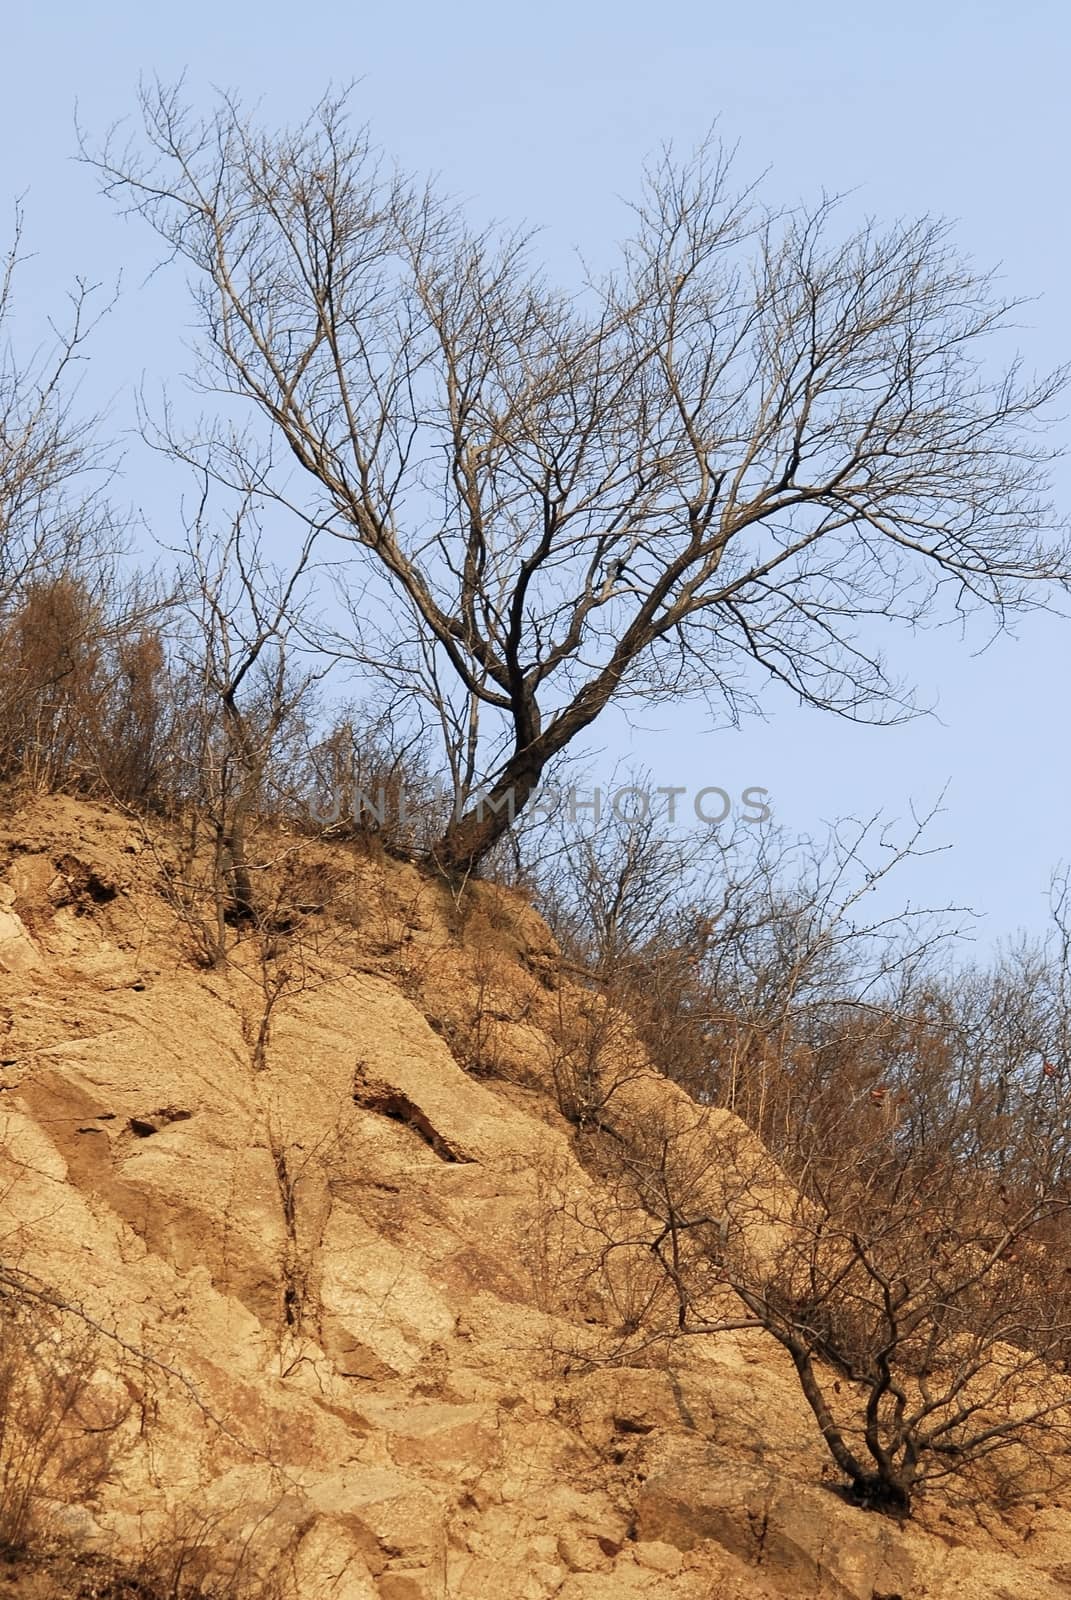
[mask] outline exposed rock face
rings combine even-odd
[[[1034,1507],[1005,1522],[937,1498],[909,1528],[850,1507],[836,1492],[810,1417],[781,1354],[752,1332],[693,1339],[635,1365],[585,1365],[615,1321],[616,1309],[575,1271],[586,1244],[576,1221],[600,1196],[547,1089],[555,952],[543,923],[513,896],[482,888],[463,928],[448,894],[407,866],[348,858],[344,874],[349,910],[303,929],[258,1055],[265,989],[252,940],[226,971],[198,972],[186,956],[181,920],[160,895],[158,853],[125,821],[99,808],[52,800],[9,821],[0,842],[0,1175],[4,1265],[97,1325],[95,1390],[103,1413],[123,1401],[111,1472],[87,1502],[53,1506],[54,1528],[95,1548],[130,1548],[196,1506],[226,1544],[258,1527],[257,1561],[276,1570],[303,1600],[698,1600],[801,1596],[862,1600],[1066,1596],[1071,1554],[1060,1507]],[[638,1079],[622,1092],[635,1105],[679,1092]],[[716,1141],[733,1120],[711,1112],[696,1136]]]

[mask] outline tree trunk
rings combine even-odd
[[[537,789],[547,765],[596,719],[612,697],[624,668],[617,659],[592,682],[583,688],[569,707],[541,732],[538,708],[530,695],[518,693],[514,708],[517,744],[514,753],[488,792],[459,817],[455,817],[430,855],[435,865],[449,877],[462,877],[474,873],[480,862],[506,832]]]
[[[257,922],[257,910],[249,865],[246,853],[245,839],[247,808],[245,797],[240,797],[235,803],[224,839],[229,859],[228,873],[231,901],[228,911],[228,920],[235,924]]]
[[[480,862],[506,832],[538,787],[547,758],[523,752],[510,759],[493,787],[459,817],[454,818],[431,853],[432,860],[438,868],[450,877],[462,877],[473,873]]]

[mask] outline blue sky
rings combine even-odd
[[[130,426],[135,386],[181,370],[188,309],[178,277],[150,278],[152,240],[111,214],[75,154],[74,113],[93,136],[131,111],[139,74],[187,74],[193,99],[218,86],[237,88],[280,122],[303,111],[331,83],[360,79],[355,105],[402,165],[434,172],[475,214],[540,224],[549,266],[567,275],[576,244],[592,262],[608,261],[644,156],[667,139],[690,146],[716,118],[747,171],[772,169],[766,192],[787,201],[852,190],[851,206],[884,218],[930,211],[956,219],[958,243],[982,265],[1001,264],[1008,292],[1039,297],[1024,313],[1018,341],[1029,362],[1044,367],[1071,356],[1071,317],[1064,288],[1071,248],[1066,189],[1071,14],[1060,4],[952,0],[882,9],[817,0],[809,9],[773,0],[763,6],[546,3],[525,10],[488,4],[412,5],[404,10],[329,2],[314,8],[241,0],[158,10],[100,0],[91,7],[61,3],[9,12],[0,75],[0,204],[24,192],[34,265],[24,284],[20,335],[32,343],[75,272],[111,283],[122,268],[123,294],[99,335],[84,381],[86,404],[105,406],[117,430]],[[788,707],[736,734],[706,733],[700,710],[658,711],[633,730],[607,727],[607,752],[640,759],[662,783],[769,787],[777,819],[792,832],[811,832],[836,815],[907,814],[948,790],[932,841],[950,848],[902,877],[902,893],[916,900],[967,902],[984,914],[983,940],[1042,924],[1050,869],[1071,852],[1067,835],[1069,622],[1034,616],[979,657],[983,628],[962,642],[951,632],[904,640],[898,656],[938,715],[892,731],[858,728]],[[169,514],[158,465],[131,441],[122,492],[160,527]],[[1058,478],[1060,502],[1071,510],[1071,471]],[[1071,420],[1057,431],[1071,444]]]

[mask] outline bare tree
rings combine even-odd
[[[989,341],[1015,309],[952,248],[946,225],[930,220],[846,228],[834,202],[775,214],[733,181],[728,156],[712,145],[680,164],[667,154],[650,169],[617,270],[568,294],[543,281],[524,235],[471,231],[455,206],[384,167],[363,133],[349,129],[344,100],[326,98],[296,131],[266,133],[233,97],[202,119],[184,107],[179,90],[157,86],[141,96],[147,142],[124,149],[113,138],[95,159],[107,192],[147,219],[192,271],[203,332],[203,387],[249,401],[301,468],[297,482],[249,453],[247,437],[222,421],[206,444],[220,477],[269,494],[352,550],[350,655],[407,679],[441,719],[459,788],[468,799],[435,849],[445,870],[470,871],[532,797],[548,764],[617,698],[703,696],[734,717],[750,706],[765,674],[808,703],[852,717],[888,720],[911,712],[910,692],[891,675],[875,642],[880,621],[911,625],[980,607],[1001,626],[1008,613],[1042,603],[1070,572],[1065,530],[1053,534],[1041,424],[1067,373],[987,375]]]
[[[573,1205],[571,1220],[589,1235],[578,1268],[619,1309],[621,1283],[630,1284],[628,1304],[604,1354],[632,1359],[643,1346],[747,1325],[765,1331],[787,1352],[826,1448],[860,1503],[903,1515],[924,1486],[952,1476],[1006,1495],[1067,1476],[1071,1430],[1071,1291],[1064,1265],[1071,1236],[1066,895],[1063,879],[1054,884],[1054,933],[999,954],[991,964],[947,971],[952,924],[934,913],[863,911],[873,887],[920,847],[923,823],[905,837],[841,824],[825,853],[777,855],[709,901],[705,919],[686,902],[644,943],[642,906],[656,914],[664,904],[664,885],[623,852],[600,868],[591,854],[573,856],[576,903],[617,895],[617,872],[625,872],[641,908],[595,1004],[561,1002],[553,1076],[563,1109],[578,1126],[577,1150],[604,1178],[611,1200]],[[654,1078],[651,1065],[687,1084],[698,1106]]]
[[[605,1193],[595,1205],[574,1205],[569,1215],[588,1240],[577,1260],[583,1279],[617,1304],[617,1284],[628,1279],[634,1287],[630,1312],[610,1332],[602,1358],[634,1360],[641,1349],[735,1329],[762,1329],[787,1352],[823,1443],[859,1504],[898,1515],[909,1514],[918,1491],[945,1478],[973,1481],[1001,1494],[1033,1493],[1040,1482],[1066,1481],[1071,1433],[1071,1381],[1067,1376],[1071,1303],[1062,1272],[1069,1202],[1066,1184],[1023,1184],[1002,1177],[993,1158],[1004,1135],[988,1101],[943,1105],[924,1146],[904,1147],[892,1107],[876,1107],[843,1123],[848,1138],[831,1153],[816,1129],[811,1162],[793,1185],[741,1123],[662,1093],[619,1070],[614,1098],[598,1097],[599,1116],[583,1130],[588,1158],[599,1170]],[[592,1085],[606,1081],[605,1065],[596,1065]]]
[[[206,479],[181,557],[186,628],[180,630],[174,679],[179,706],[172,759],[176,767],[171,790],[191,829],[187,867],[197,859],[199,826],[207,822],[211,837],[214,927],[206,939],[206,957],[219,961],[226,950],[226,923],[258,925],[261,908],[254,884],[255,866],[249,855],[249,835],[259,812],[284,813],[289,797],[268,793],[285,759],[285,743],[307,732],[300,722],[322,667],[293,665],[292,635],[302,619],[313,540],[306,539],[286,569],[278,569],[265,554],[254,506],[244,500],[222,538],[208,528],[208,484]]]
[[[74,404],[77,368],[91,333],[107,307],[94,311],[94,287],[79,279],[71,293],[66,325],[51,322],[25,348],[16,336],[16,282],[24,262],[22,210],[16,207],[12,244],[0,264],[0,620],[30,585],[85,573],[91,562],[96,566],[119,542],[119,529],[103,494],[112,472],[107,452],[95,437],[95,419],[76,415]]]

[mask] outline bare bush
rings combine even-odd
[[[780,1159],[790,1161],[794,1130],[804,1107],[842,1109],[886,1085],[894,1017],[916,1012],[924,987],[960,932],[953,908],[882,909],[881,894],[904,861],[923,856],[932,814],[901,830],[870,823],[842,822],[823,844],[791,844],[780,835],[741,824],[725,837],[712,830],[677,837],[648,815],[634,823],[611,815],[595,830],[553,822],[534,833],[536,897],[562,944],[565,961],[626,1014],[654,1067],[685,1087],[696,1101],[727,1106],[757,1131]]]
[[[1007,1494],[1014,1479],[1023,1495],[1067,1479],[1071,1453],[1071,1382],[1065,1366],[1071,1312],[1060,1253],[1046,1242],[1050,1224],[1067,1216],[1065,1196],[1012,1190],[983,1169],[972,1182],[952,1156],[907,1166],[885,1128],[863,1149],[846,1150],[805,1189],[791,1187],[750,1139],[701,1113],[629,1120],[618,1106],[612,1141],[602,1140],[599,1156],[614,1202],[572,1216],[591,1242],[581,1258],[583,1281],[598,1282],[610,1303],[619,1304],[621,1273],[646,1288],[613,1333],[611,1352],[619,1355],[686,1337],[751,1327],[768,1333],[788,1354],[821,1438],[857,1503],[903,1515],[924,1488],[948,1478]]]
[[[107,307],[94,311],[95,289],[79,281],[71,294],[67,321],[51,321],[52,341],[22,354],[16,321],[16,285],[22,265],[22,214],[16,210],[14,240],[0,268],[0,643],[5,661],[0,692],[0,778],[35,788],[109,792],[147,804],[155,787],[162,656],[154,596],[134,574],[121,581],[115,561],[124,544],[123,530],[106,497],[115,464],[98,438],[98,419],[75,414],[76,371],[95,325]]]
[[[577,1261],[582,1280],[629,1313],[610,1334],[612,1355],[745,1325],[767,1332],[789,1355],[820,1435],[859,1503],[904,1514],[920,1489],[949,1477],[1004,1494],[1064,1478],[1071,1455],[1071,1285],[1062,1265],[1071,1236],[1067,898],[1058,882],[1051,939],[1006,950],[989,968],[941,969],[952,928],[933,914],[859,913],[866,897],[921,843],[921,825],[899,841],[872,828],[840,828],[827,854],[810,854],[793,881],[793,855],[753,856],[745,873],[709,879],[706,900],[671,894],[645,855],[573,853],[559,920],[579,954],[585,947],[569,925],[588,908],[589,984],[617,1024],[598,1032],[582,1014],[563,1013],[562,1030],[586,1106],[578,1150],[598,1174],[607,1201],[570,1215],[589,1241]],[[686,1083],[694,1101],[656,1083],[649,1064]]]
[[[425,854],[443,826],[453,800],[444,792],[441,774],[436,773],[423,740],[405,731],[405,718],[399,707],[389,704],[381,708],[350,706],[338,709],[327,731],[311,746],[297,776],[297,821],[334,839],[354,839],[377,844],[392,854],[411,858]]]
[[[286,1549],[279,1550],[273,1519],[278,1508],[270,1504],[258,1509],[238,1505],[214,1512],[188,1505],[178,1508],[161,1532],[145,1546],[138,1559],[123,1569],[107,1593],[107,1600],[281,1600],[288,1593],[285,1567]]]
[[[586,988],[559,985],[557,1016],[549,1031],[550,1050],[549,1071],[558,1107],[565,1119],[581,1132],[602,1127],[609,1107],[620,1090],[634,1078],[650,1073],[649,1059],[638,1039],[627,1005],[632,992],[627,982]]]
[[[823,1438],[858,1500],[885,1509],[906,1512],[917,1489],[942,1478],[969,1476],[978,1463],[1012,1457],[1027,1493],[1032,1479],[1021,1462],[1064,1479],[1071,1440],[1071,1384],[1056,1367],[1068,1345],[1071,1305],[1043,1243],[1045,1227],[1066,1214],[1067,1200],[1050,1192],[1022,1194],[992,1181],[986,1172],[973,1184],[966,1169],[933,1149],[925,1162],[905,1163],[887,1138],[884,1149],[842,1150],[839,1167],[827,1170],[787,1219],[777,1219],[781,1236],[771,1259],[757,1271],[738,1247],[725,1261],[726,1280],[758,1321],[788,1352]],[[947,1126],[940,1131],[952,1142],[960,1130]]]
[[[280,819],[292,804],[292,772],[308,733],[311,696],[322,669],[295,664],[292,644],[307,594],[303,588],[313,547],[308,541],[288,569],[279,570],[266,558],[251,504],[240,504],[225,535],[217,538],[205,526],[208,490],[204,490],[182,554],[182,622],[179,626],[171,684],[174,705],[173,736],[168,746],[170,802],[186,833],[178,869],[169,878],[171,896],[197,937],[204,960],[211,965],[225,958],[229,926],[257,928],[263,916],[256,885],[265,868],[252,853],[252,835],[262,818]]]
[[[50,1507],[91,1501],[105,1483],[112,1468],[116,1433],[130,1408],[116,1401],[103,1402],[98,1381],[99,1343],[90,1329],[71,1326],[69,1319],[41,1304],[28,1302],[9,1287],[0,1289],[0,1548],[14,1552],[48,1537]]]
[[[97,419],[77,416],[73,404],[76,370],[100,314],[94,312],[94,288],[79,280],[72,291],[66,325],[52,324],[53,341],[20,358],[15,326],[17,277],[23,264],[23,215],[16,209],[13,241],[0,265],[0,621],[32,586],[56,580],[64,572],[81,579],[121,544],[120,530],[104,495],[113,469],[107,451],[97,440]]]

